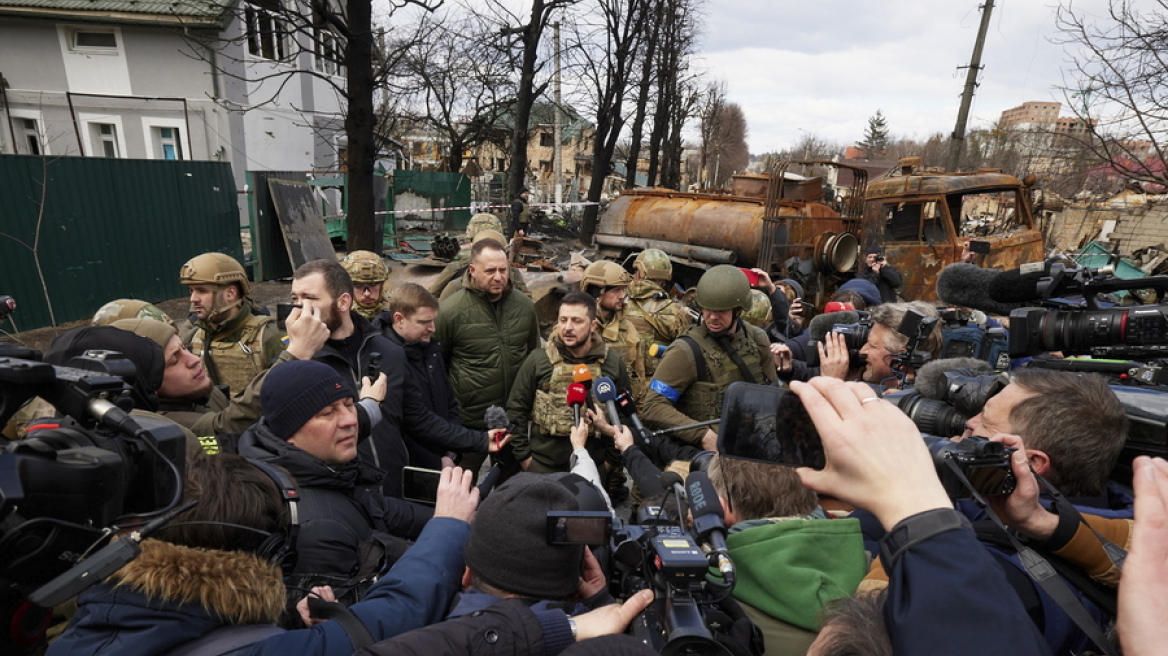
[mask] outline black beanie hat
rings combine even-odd
[[[579,545],[548,545],[546,538],[547,512],[552,511],[578,511],[579,505],[572,491],[553,478],[542,474],[524,472],[517,475],[492,492],[476,512],[470,536],[464,551],[465,564],[484,582],[502,591],[535,599],[558,600],[567,598],[578,588],[584,547]]]
[[[67,331],[56,338],[44,355],[45,362],[64,367],[73,358],[81,355],[90,350],[108,350],[120,353],[133,363],[138,375],[132,380],[125,381],[131,386],[136,408],[153,412],[158,406],[157,390],[163,382],[165,364],[162,348],[153,341],[128,331],[109,326],[94,327],[86,326]]]
[[[324,408],[334,402],[355,396],[348,383],[328,365],[313,360],[298,360],[279,364],[271,369],[261,386],[260,399],[264,421],[276,436],[287,441],[310,419]]]

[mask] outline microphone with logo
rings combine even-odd
[[[586,364],[578,364],[573,371],[573,382],[581,384],[584,388],[586,392],[591,390],[593,384],[592,373]]]
[[[618,413],[616,404],[617,390],[615,383],[611,378],[606,376],[596,380],[593,388],[593,392],[597,400],[605,406],[610,424],[615,428],[619,428],[622,424]]]
[[[566,400],[573,413],[573,426],[580,425],[582,409],[587,400],[587,393],[583,384],[574,382],[567,388]]]
[[[651,445],[650,433],[643,424],[639,418],[635,403],[630,393],[626,390],[621,390],[617,396],[615,402],[621,413],[629,419],[631,423],[636,436],[647,446]]]
[[[709,554],[715,557],[717,566],[727,586],[733,587],[736,579],[733,563],[729,557],[725,541],[724,513],[715,488],[707,474],[702,471],[695,471],[690,473],[686,481],[686,489],[691,515],[693,519],[693,529]]]

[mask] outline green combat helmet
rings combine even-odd
[[[370,251],[360,250],[349,253],[341,262],[342,266],[350,276],[353,282],[357,284],[371,284],[385,282],[389,276],[389,269],[380,256]]]
[[[145,301],[136,299],[118,299],[107,303],[97,310],[91,321],[91,326],[107,326],[119,320],[140,318],[160,321],[172,326],[174,321],[158,307]]]
[[[772,323],[772,305],[770,300],[764,292],[756,289],[750,289],[750,295],[751,301],[749,309],[743,313],[742,318],[752,324],[760,328],[764,329]]]
[[[717,265],[703,274],[698,283],[694,300],[701,308],[713,311],[722,311],[736,309],[748,310],[751,303],[749,281],[741,270],[731,265]]]
[[[494,214],[486,213],[480,213],[473,216],[468,224],[466,235],[467,239],[473,240],[480,231],[485,230],[492,230],[502,234],[503,230],[501,222]]]
[[[657,281],[668,281],[672,279],[672,263],[669,257],[664,251],[657,249],[647,249],[640,252],[634,260],[634,269],[642,273],[645,278]]]

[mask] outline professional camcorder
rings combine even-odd
[[[0,449],[0,595],[10,600],[0,621],[12,625],[2,633],[18,647],[34,645],[44,627],[28,618],[36,613],[24,598],[36,588],[64,573],[82,558],[107,542],[117,527],[137,526],[174,508],[181,498],[186,439],[182,427],[160,418],[128,416],[134,405],[127,382],[137,374],[134,365],[116,352],[90,351],[60,367],[42,362],[40,352],[21,347],[0,344],[0,425],[6,424],[18,410],[34,397],[41,397],[65,416],[36,420],[29,425],[25,439],[9,442]]]

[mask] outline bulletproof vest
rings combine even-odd
[[[552,367],[552,373],[545,390],[536,389],[532,418],[544,435],[561,436],[568,436],[573,426],[573,413],[566,400],[568,387],[574,382],[574,369],[579,365],[565,362],[554,340],[548,339],[544,347]],[[593,381],[603,376],[602,367],[605,357],[601,357],[596,361],[587,365]]]
[[[646,280],[636,280],[629,286],[624,318],[630,322],[639,333],[646,380],[651,379],[667,346],[683,333],[690,323],[683,307],[669,297],[667,293],[654,283]]]
[[[241,329],[238,341],[211,341],[208,347],[206,329],[200,328],[195,331],[189,345],[190,351],[199,356],[205,363],[209,358],[212,364],[207,368],[215,373],[215,383],[229,385],[233,395],[245,389],[258,374],[268,368],[269,363],[265,362],[263,356],[265,331],[264,327],[274,322],[274,317],[250,314]]]
[[[744,380],[739,368],[730,356],[701,324],[687,331],[684,336],[697,345],[705,365],[707,381],[701,377],[689,387],[677,403],[678,410],[697,421],[703,421],[717,418],[721,415],[724,390],[730,383]],[[751,373],[756,383],[765,384],[774,382],[768,371],[764,368],[759,346],[751,333],[761,330],[739,320],[738,330],[730,344]],[[676,348],[688,348],[683,340]]]
[[[389,298],[383,293],[377,304],[373,307],[367,308],[355,302],[351,306],[356,312],[366,319],[371,321],[381,313],[388,310],[390,303]]]
[[[632,323],[624,318],[623,313],[618,313],[609,323],[601,326],[601,337],[609,348],[619,353],[623,358],[632,383],[632,393],[635,399],[642,399],[647,383],[644,352],[642,347],[640,335]]]
[[[531,214],[529,202],[523,201],[522,204],[522,209],[516,219],[517,223],[525,224],[529,223]]]

